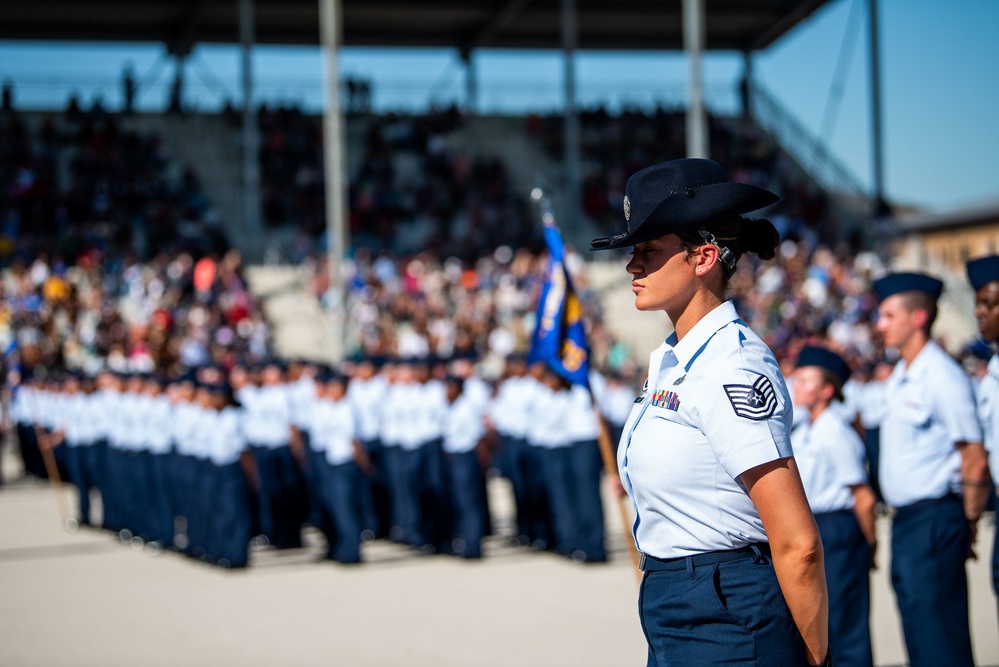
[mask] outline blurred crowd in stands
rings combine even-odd
[[[407,255],[428,247],[469,261],[478,258],[483,251],[503,244],[524,248],[541,237],[527,209],[526,200],[512,193],[509,176],[503,164],[495,159],[469,156],[464,148],[454,144],[464,121],[458,109],[452,108],[423,116],[368,116],[363,119],[363,136],[358,136],[357,164],[351,166],[348,223],[353,245]],[[299,231],[302,246],[295,255],[303,254],[325,233],[322,126],[320,117],[308,116],[294,108],[282,107],[260,111],[262,200],[264,222],[273,227],[291,225]],[[355,138],[348,122],[348,144],[354,146]]]
[[[581,152],[583,168],[582,205],[585,214],[607,233],[616,233],[620,225],[621,207],[625,184],[630,175],[647,166],[685,156],[685,114],[683,110],[658,107],[651,111],[628,108],[613,116],[601,107],[582,111],[580,115]],[[743,118],[709,116],[709,140],[711,157],[726,167],[732,180],[755,184],[779,193],[783,200],[767,212],[783,237],[803,239],[813,245],[817,242],[829,243],[839,239],[834,210],[829,206],[823,191],[796,168],[771,138],[767,136],[753,123]],[[541,142],[552,158],[558,160],[564,153],[563,118],[559,115],[532,115],[526,121],[526,132]]]
[[[268,330],[242,279],[239,254],[229,249],[194,171],[171,158],[168,142],[156,134],[123,129],[124,119],[95,105],[85,111],[73,97],[64,113],[26,116],[11,108],[0,112],[0,256],[5,257],[3,341],[9,345],[16,337],[27,353],[47,362],[92,370],[102,363],[121,368],[177,368],[210,361],[231,366],[237,359],[258,360],[269,354]],[[545,262],[539,227],[525,200],[511,191],[509,174],[501,161],[469,157],[462,140],[463,116],[453,107],[423,116],[366,115],[363,134],[349,139],[364,145],[359,162],[351,171],[349,218],[353,252],[346,267],[350,352],[356,355],[471,355],[498,360],[527,349]],[[868,285],[885,268],[877,255],[835,238],[834,213],[820,190],[796,172],[771,140],[741,118],[711,118],[711,148],[736,178],[781,192],[783,201],[767,213],[786,239],[775,262],[759,265],[743,261],[732,291],[745,318],[780,355],[808,336],[827,337],[861,366],[882,356],[872,326],[875,303]],[[260,108],[262,214],[267,225],[298,227],[301,242],[290,258],[310,266],[312,292],[331,307],[340,297],[332,292],[320,238],[325,231],[321,121],[292,107]],[[614,117],[599,108],[581,114],[585,181],[582,205],[588,216],[606,230],[619,224],[622,190],[628,173],[683,153],[683,113],[659,108],[649,113],[629,109]],[[580,253],[571,253],[569,261],[591,323],[590,338],[599,367],[637,376],[644,362],[609,332],[586,278]],[[561,118],[530,115],[524,129],[557,158],[561,150]]]

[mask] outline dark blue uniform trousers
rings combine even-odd
[[[104,471],[102,475],[103,528],[115,532],[120,531],[123,527],[123,519],[120,508],[121,504],[121,470],[120,459],[122,452],[115,448],[108,446],[104,452]]]
[[[89,459],[91,446],[81,445],[67,448],[65,453],[67,470],[69,474],[69,482],[77,488],[79,496],[79,514],[78,519],[80,524],[92,525],[93,521],[90,503],[90,489],[96,484],[92,476],[93,471]]]
[[[306,477],[309,488],[310,506],[309,522],[321,532],[331,545],[335,540],[335,528],[332,515],[329,511],[324,490],[329,478],[325,470],[327,464],[324,452],[318,451],[309,446],[306,451],[308,464],[306,472]],[[315,502],[315,507],[311,504]]]
[[[691,667],[695,665],[720,665],[744,667],[799,667],[806,664],[804,644],[788,609],[769,558],[747,550],[735,560],[716,563],[707,562],[713,554],[682,558],[668,566],[671,570],[645,572],[640,591],[639,608],[642,625],[649,647],[647,666],[652,667]]]
[[[893,521],[891,577],[901,617],[911,667],[960,667],[973,665],[969,626],[968,592],[965,565],[970,543],[970,532],[960,496],[952,495],[939,499],[925,500],[899,509]]]
[[[607,557],[604,542],[604,519],[600,488],[602,461],[597,440],[574,442],[570,448],[570,483],[578,522],[577,529],[576,546],[588,562],[598,562],[605,561]]]
[[[242,568],[248,564],[248,543],[251,537],[251,492],[241,463],[237,461],[231,464],[220,466],[212,465],[212,475],[214,482],[213,512],[211,516],[212,528],[210,536],[209,550],[217,563],[234,568]]]
[[[518,539],[528,540],[531,534],[529,500],[527,485],[529,458],[528,445],[524,439],[502,434],[501,439],[501,462],[500,469],[510,482],[515,502]]]
[[[572,453],[570,448],[568,446],[545,449],[541,452],[544,465],[545,487],[554,535],[554,547],[558,554],[570,555],[579,548],[579,527],[578,508],[574,502],[574,497],[570,466]]]
[[[48,477],[42,456],[39,447],[37,433],[32,424],[25,422],[17,422],[16,431],[19,449],[25,472],[33,476],[44,479]]]
[[[259,479],[259,489],[258,496],[262,531],[277,548],[301,548],[301,524],[305,521],[307,512],[307,493],[304,480],[289,446],[285,445],[277,448],[263,447],[254,447],[252,451],[257,464]]]
[[[483,497],[484,480],[477,453],[473,451],[456,454],[445,454],[445,461],[453,508],[455,544],[454,553],[467,558],[478,558],[482,556],[481,544],[486,528],[483,518],[486,512]]]
[[[425,458],[422,448],[406,449],[399,447],[393,453],[394,460],[393,471],[393,487],[397,490],[393,507],[397,509],[396,515],[397,525],[401,530],[397,536],[405,544],[419,547],[427,542],[422,530],[420,496],[422,477],[425,469]]]
[[[335,529],[333,540],[329,546],[328,557],[342,563],[360,563],[361,504],[358,492],[361,475],[359,467],[352,461],[332,466],[324,460],[323,476],[324,480],[323,487],[325,507],[332,518]]]
[[[548,498],[546,479],[545,452],[543,448],[528,444],[524,450],[524,457],[526,464],[524,470],[527,534],[530,543],[537,547],[549,548],[554,546],[554,536]]]
[[[385,449],[378,439],[362,441],[362,444],[372,468],[370,475],[362,475],[359,491],[362,505],[362,524],[364,529],[371,530],[377,538],[387,537],[392,524],[391,510],[390,482]]]
[[[815,518],[823,544],[825,570],[829,599],[829,643],[835,665],[839,667],[871,667],[873,663],[869,622],[870,604],[870,590],[869,569],[871,558],[871,550],[862,534],[855,513],[851,510],[815,514]]]

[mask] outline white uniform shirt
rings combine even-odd
[[[301,430],[307,430],[310,424],[312,406],[316,400],[316,384],[312,378],[304,376],[295,382],[285,385],[286,395],[291,410],[291,422]]]
[[[316,400],[313,407],[310,428],[310,441],[315,450],[323,453],[327,462],[332,465],[341,465],[352,461],[354,457],[353,443],[356,436],[354,416],[352,407],[346,399],[334,402],[328,399]]]
[[[122,410],[119,419],[121,423],[121,443],[124,449],[135,452],[144,449],[144,435],[143,431],[146,427],[143,420],[142,407],[143,396],[129,392],[124,392],[119,399],[119,406]]]
[[[200,431],[201,425],[201,408],[196,403],[183,401],[176,404],[173,411],[173,431],[172,435],[177,453],[186,456],[194,456],[199,447],[198,442],[202,435]]]
[[[600,409],[605,418],[612,424],[619,427],[625,424],[630,414],[636,397],[633,388],[625,384],[612,384],[608,383],[601,393],[596,395]]]
[[[624,431],[617,455],[622,482],[634,505],[637,517],[633,529],[638,549],[661,559],[721,550],[729,550],[767,540],[758,512],[738,478],[748,469],[792,455],[788,427],[791,417],[791,400],[772,351],[738,317],[732,302],[725,302],[704,317],[679,343],[674,334],[651,355],[647,389],[635,405]]]
[[[567,402],[565,421],[566,437],[570,443],[596,441],[599,434],[599,423],[589,391],[581,385],[574,385],[569,392],[570,396]]]
[[[379,438],[382,444],[387,447],[399,447],[406,429],[405,418],[400,418],[401,414],[409,415],[409,404],[414,400],[411,388],[416,386],[410,383],[394,382],[387,385],[385,392],[378,405],[379,433]]]
[[[791,438],[795,459],[811,510],[816,513],[853,509],[854,497],[851,486],[865,484],[868,480],[865,465],[865,448],[857,433],[844,419],[841,411],[827,408],[819,416],[813,424],[807,418],[792,429]]]
[[[380,439],[380,419],[383,402],[386,398],[388,384],[383,376],[375,376],[368,380],[352,379],[348,386],[347,393],[347,398],[354,412],[358,438],[363,441],[372,441]]]
[[[34,418],[32,408],[32,404],[35,391],[32,387],[22,384],[15,389],[13,401],[10,410],[10,418],[17,423],[30,424],[34,422]]]
[[[280,385],[264,386],[255,391],[252,401],[246,407],[247,411],[253,413],[254,435],[254,444],[276,449],[288,445],[290,438],[290,427],[292,423],[292,412],[285,386]]]
[[[89,414],[88,409],[89,400],[86,394],[80,392],[66,396],[63,401],[62,412],[60,419],[60,428],[64,429],[65,441],[68,447],[87,446],[95,442],[93,420]]]
[[[979,420],[982,426],[985,447],[989,454],[990,466],[994,482],[999,486],[999,355],[993,355],[989,361],[986,374],[981,380],[977,395]]]
[[[861,399],[858,406],[858,413],[863,427],[867,429],[874,429],[879,427],[884,417],[887,407],[886,381],[870,380],[862,386]]]
[[[961,458],[955,444],[960,441],[981,442],[982,436],[976,413],[972,386],[962,368],[931,340],[907,367],[903,361],[898,362],[885,387],[887,400],[886,412],[880,428],[880,474],[881,490],[886,501],[896,507],[903,507],[925,499],[941,498],[950,493],[961,494],[960,466]]]
[[[241,429],[241,409],[232,406],[228,406],[212,415],[213,426],[211,437],[210,459],[213,464],[220,467],[235,464],[246,447],[245,439]]]
[[[155,397],[146,396],[145,419],[146,427],[144,431],[147,448],[154,454],[160,455],[169,453],[172,445],[172,423],[174,419],[174,409],[166,395],[160,395]]]
[[[488,409],[492,393],[490,385],[485,381],[476,375],[471,375],[464,380],[463,394],[471,401],[480,415],[484,414]]]
[[[566,418],[571,398],[570,390],[553,391],[540,383],[534,393],[534,400],[529,417],[529,424],[527,434],[527,440],[530,445],[547,449],[570,446],[571,442],[566,426]]]
[[[481,407],[477,402],[475,397],[469,397],[463,393],[456,401],[447,407],[442,446],[444,452],[452,454],[461,454],[473,451],[486,432],[482,418]]]
[[[495,397],[491,404],[489,414],[496,429],[501,435],[521,439],[526,438],[532,406],[539,384],[534,378],[527,376],[521,377],[511,377],[505,380],[500,384]]]

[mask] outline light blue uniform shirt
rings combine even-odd
[[[148,450],[154,454],[161,455],[169,453],[172,446],[172,423],[175,417],[173,406],[165,395],[154,396],[144,396],[145,410],[144,422],[146,427],[144,431]]]
[[[589,391],[581,385],[574,385],[570,390],[570,396],[566,407],[565,426],[568,440],[573,443],[594,441],[598,439],[599,431],[599,424],[596,411],[592,400]]]
[[[987,373],[980,383],[977,396],[978,404],[978,415],[983,431],[985,447],[989,454],[990,467],[995,484],[999,487],[999,355],[993,355],[989,361]]]
[[[217,412],[211,411],[212,430],[210,434],[210,449],[209,458],[214,465],[221,467],[235,464],[246,447],[245,439],[241,427],[241,409],[232,406],[228,406]]]
[[[201,407],[192,402],[183,401],[174,405],[173,414],[173,431],[172,436],[177,453],[186,456],[194,456],[197,449],[199,440],[202,436],[200,432],[201,423],[200,418]]]
[[[287,390],[283,384],[263,386],[248,394],[252,397],[249,402],[243,405],[252,418],[253,432],[250,437],[252,444],[274,449],[288,446],[290,439],[290,428],[292,424],[293,414],[288,398]]]
[[[886,410],[880,429],[880,478],[882,494],[891,506],[904,507],[921,500],[941,498],[950,493],[961,494],[960,465],[962,457],[954,445],[958,442],[982,442],[982,435],[975,410],[975,402],[971,383],[961,367],[931,340],[907,367],[904,361],[899,361],[885,386]]]
[[[489,408],[490,417],[497,431],[502,435],[521,439],[526,438],[531,408],[538,385],[537,380],[528,376],[508,378],[501,383]]]
[[[794,455],[808,501],[814,514],[852,509],[854,505],[854,496],[850,487],[867,483],[864,445],[854,429],[846,422],[841,411],[836,409],[834,403],[821,413],[813,424],[806,418],[792,428],[791,439]]]
[[[565,389],[557,391],[553,391],[543,384],[538,384],[534,394],[534,400],[530,414],[527,435],[527,440],[529,445],[547,449],[567,447],[571,444],[566,426],[566,421],[571,395],[569,390]]]
[[[738,477],[751,468],[793,455],[787,426],[791,419],[791,401],[777,363],[770,349],[741,321],[731,302],[725,302],[706,315],[679,343],[674,334],[652,354],[645,394],[636,402],[623,433],[617,456],[622,481],[635,507],[636,519],[633,530],[639,550],[662,559],[720,550],[731,550],[767,540],[760,516]]]
[[[446,421],[443,434],[442,448],[444,452],[451,454],[460,454],[472,451],[485,434],[485,430],[480,405],[476,397],[463,394],[454,402],[446,408]]]
[[[376,376],[368,380],[352,379],[348,385],[347,398],[354,411],[355,421],[358,438],[364,441],[372,441],[380,439],[380,419],[383,403],[386,399],[389,385],[383,376]]]
[[[30,424],[34,422],[32,406],[35,389],[25,384],[21,384],[15,389],[10,409],[10,417],[14,422],[24,424]]]
[[[343,465],[353,460],[354,456],[353,443],[356,437],[354,413],[348,400],[333,401],[325,398],[316,401],[311,414],[310,441],[315,450],[323,453],[326,460],[330,465]]]

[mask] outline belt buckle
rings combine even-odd
[[[646,566],[647,556],[644,552],[640,552],[639,567],[639,571],[646,571]]]

